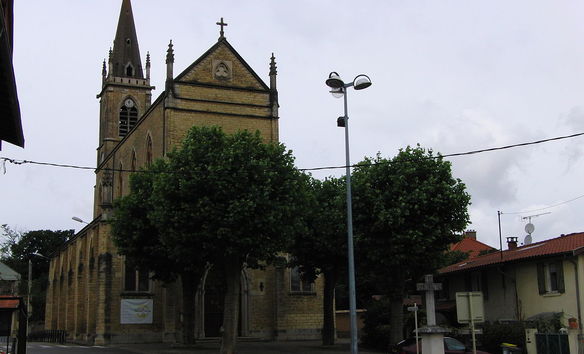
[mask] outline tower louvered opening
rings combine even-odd
[[[129,107],[125,105],[120,108],[119,119],[119,136],[122,137],[126,136],[129,131],[134,127],[137,121],[138,115],[138,111],[135,106]]]

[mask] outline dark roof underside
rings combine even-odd
[[[5,19],[12,19],[12,13],[6,13],[0,3],[0,9],[3,16],[0,16],[0,89],[0,150],[1,148],[1,142],[5,141],[24,148],[24,137],[22,129],[21,118],[14,73],[13,69],[12,60],[11,37],[6,34],[11,32],[7,31]]]

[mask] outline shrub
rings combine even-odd
[[[515,344],[523,348],[525,343],[525,325],[521,322],[499,323],[501,322],[488,323],[488,322],[483,325],[483,333],[481,337],[482,346],[485,351],[492,353],[501,353],[501,343],[508,343]]]
[[[379,300],[371,302],[367,308],[367,310],[364,315],[364,324],[363,331],[364,333],[361,338],[361,342],[365,347],[385,350],[389,347],[390,321],[390,301],[384,297]]]

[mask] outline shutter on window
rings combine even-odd
[[[538,263],[537,266],[537,278],[538,282],[539,294],[543,294],[546,293],[545,285],[545,281],[544,264],[542,263]]]
[[[558,292],[563,293],[565,292],[565,286],[564,281],[563,262],[561,261],[559,261],[557,266],[558,272]]]

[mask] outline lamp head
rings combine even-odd
[[[339,98],[343,97],[344,93],[344,88],[334,88],[329,91],[335,98]]]
[[[367,75],[361,74],[360,73],[353,81],[353,85],[355,90],[361,90],[366,88],[372,85],[372,83],[370,79]]]
[[[332,72],[329,74],[329,78],[325,81],[326,85],[334,89],[342,88],[344,85],[344,83],[337,72]]]

